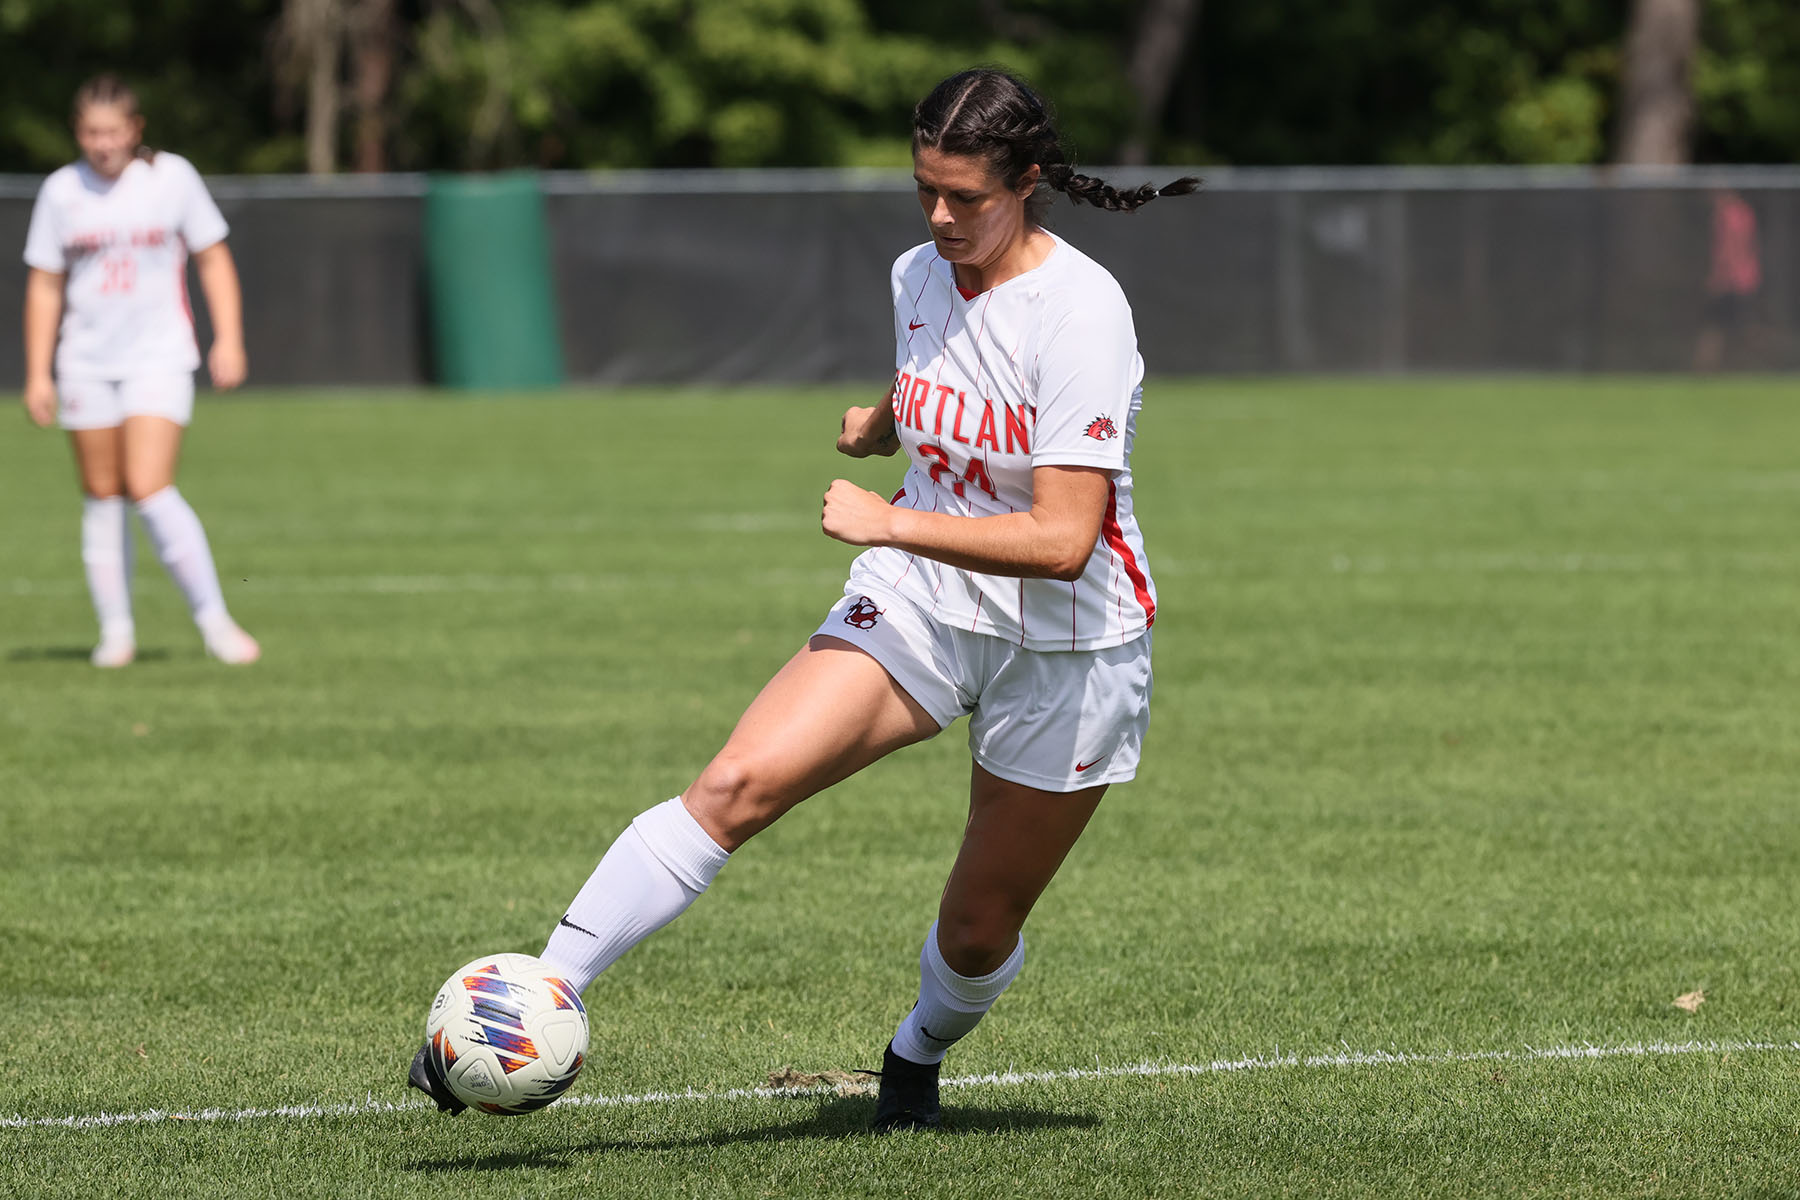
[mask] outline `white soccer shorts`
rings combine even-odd
[[[117,427],[130,416],[156,416],[187,426],[191,421],[195,398],[194,376],[187,372],[147,374],[118,380],[63,378],[57,380],[59,403],[59,425],[66,430],[88,430]]]
[[[970,717],[969,742],[974,761],[996,776],[1039,789],[1064,793],[1134,778],[1148,724],[1152,682],[1150,633],[1120,646],[1087,651],[1033,651],[992,636],[943,626],[905,599],[857,579],[814,634],[840,638],[874,657],[897,683],[944,728],[965,714]]]

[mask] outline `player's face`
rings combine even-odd
[[[112,104],[90,104],[81,110],[75,124],[76,139],[84,157],[97,172],[109,178],[118,176],[131,162],[141,140],[143,125],[142,117],[128,112],[123,106]]]
[[[918,197],[939,255],[952,264],[986,265],[1003,256],[1026,232],[1025,201],[1036,185],[1039,169],[1031,166],[1017,189],[1009,189],[981,157],[945,153],[922,147],[913,153]]]

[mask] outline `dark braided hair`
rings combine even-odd
[[[1074,204],[1086,203],[1108,211],[1132,212],[1160,195],[1192,194],[1201,183],[1197,177],[1184,177],[1160,188],[1147,184],[1122,191],[1097,178],[1079,173],[1066,158],[1049,104],[1024,82],[1006,71],[984,67],[965,71],[943,80],[914,108],[912,148],[983,158],[1009,189],[1016,189],[1031,165],[1042,169],[1040,188],[1027,200],[1027,216],[1038,224],[1051,202],[1044,188],[1064,192]]]

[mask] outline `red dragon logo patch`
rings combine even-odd
[[[1101,441],[1112,439],[1117,436],[1117,429],[1111,418],[1106,416],[1100,416],[1093,420],[1084,432],[1086,436]]]
[[[874,627],[883,610],[878,609],[870,598],[866,596],[859,596],[844,618],[844,622],[859,629],[867,630]]]

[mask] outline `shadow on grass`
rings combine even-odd
[[[811,1139],[832,1139],[875,1136],[868,1131],[874,1104],[873,1097],[838,1097],[823,1102],[805,1119],[750,1129],[735,1129],[707,1135],[665,1138],[601,1138],[573,1145],[522,1152],[428,1159],[406,1164],[409,1170],[424,1172],[494,1171],[562,1166],[579,1157],[608,1152],[709,1148]],[[892,1136],[966,1136],[1041,1129],[1093,1128],[1100,1124],[1099,1118],[1083,1113],[1050,1112],[1023,1107],[987,1108],[945,1105],[943,1130],[937,1134],[901,1134]]]
[[[87,662],[93,648],[89,646],[52,646],[48,647],[22,647],[12,650],[7,657],[11,662],[39,662],[72,661]],[[140,649],[136,653],[136,663],[167,661],[171,656],[167,649],[160,648]]]

